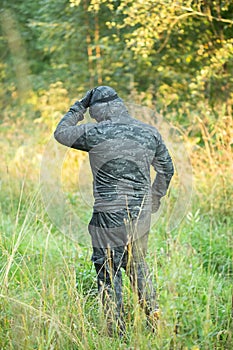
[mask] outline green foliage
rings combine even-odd
[[[159,108],[163,106],[170,111],[174,108],[178,109],[185,103],[187,108],[191,109],[198,108],[197,103],[205,100],[211,106],[218,109],[222,102],[230,101],[232,104],[232,79],[231,75],[232,67],[232,13],[233,9],[230,1],[225,2],[223,6],[216,2],[203,4],[202,0],[194,2],[186,1],[179,2],[169,1],[147,1],[143,3],[139,1],[121,1],[116,11],[112,21],[106,24],[121,32],[125,45],[133,54],[132,73],[137,89],[141,91],[153,86],[155,100]],[[98,2],[105,4],[105,0]],[[182,113],[186,112],[182,107]]]
[[[13,85],[18,81],[18,90],[23,91],[30,81],[33,89],[44,88],[58,80],[64,83],[68,91],[76,95],[90,87],[102,83],[111,85],[124,95],[128,95],[135,87],[137,92],[153,92],[148,103],[155,102],[158,109],[166,113],[180,110],[184,117],[189,117],[188,110],[195,108],[199,114],[198,104],[202,101],[218,114],[223,104],[232,104],[232,27],[233,6],[231,1],[218,2],[188,1],[177,2],[170,1],[115,1],[95,0],[69,1],[65,0],[32,2],[28,0],[9,5],[4,1],[1,18],[2,32],[0,45],[7,47],[3,60],[3,81],[7,92],[10,80]],[[18,41],[18,46],[10,43]],[[27,70],[22,73],[26,64]],[[21,63],[16,62],[16,57]]]

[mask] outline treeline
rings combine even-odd
[[[194,111],[205,107],[215,114],[222,113],[222,109],[226,107],[227,113],[231,113],[233,84],[233,4],[231,0],[221,1],[197,0],[193,1],[187,0],[182,1],[126,0],[119,1],[111,0],[42,0],[38,1],[18,0],[15,3],[3,0],[1,12],[1,76],[2,84],[0,97],[3,102],[12,97],[12,92],[17,91],[21,99],[31,89],[35,91],[48,88],[50,84],[58,81],[62,82],[68,91],[74,96],[97,84],[108,84],[114,87],[125,97],[135,94],[140,97],[141,102],[150,106],[154,104],[163,113],[171,113],[182,122]]]

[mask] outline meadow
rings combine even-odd
[[[231,158],[229,150],[221,140],[229,135],[216,123],[214,143],[212,135],[205,134],[205,143],[200,149],[191,145],[191,139],[184,134],[183,139],[190,151],[194,176],[194,183],[191,203],[180,225],[170,232],[166,230],[166,212],[162,215],[151,230],[149,248],[147,260],[157,287],[161,313],[157,334],[152,333],[146,326],[145,318],[137,303],[128,281],[124,275],[124,292],[127,334],[124,340],[108,337],[98,298],[95,272],[91,262],[91,248],[62,233],[49,218],[41,197],[39,174],[42,154],[53,127],[46,127],[46,118],[41,125],[26,118],[19,121],[6,118],[1,126],[2,140],[0,230],[0,350],[19,349],[26,350],[124,349],[164,349],[194,350],[201,349],[211,350],[216,349],[229,350],[233,349],[232,296],[232,277],[233,273],[232,256],[233,249],[232,230],[232,187],[229,163]],[[91,216],[91,209],[77,194],[75,184],[65,179],[66,194],[74,210],[78,210],[85,227]],[[68,174],[73,171],[80,158],[76,151],[65,168],[64,173]],[[198,125],[203,132],[203,126],[200,121]]]

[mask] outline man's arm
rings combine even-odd
[[[76,102],[64,116],[59,123],[54,133],[54,136],[57,141],[62,144],[69,147],[72,147],[76,140],[82,136],[85,131],[84,126],[85,125],[76,125],[79,121],[83,120],[86,109],[78,102]]]
[[[75,103],[64,116],[59,123],[54,133],[55,139],[60,143],[66,146],[87,151],[86,139],[85,134],[86,134],[87,124],[77,125],[77,123],[84,119],[84,114],[89,106],[92,94],[92,90],[89,90],[85,96],[82,100],[75,102]]]
[[[153,166],[157,174],[155,179],[152,185],[152,212],[156,212],[159,208],[160,204],[160,199],[166,195],[171,179],[174,173],[174,169],[172,160],[167,148],[163,141],[161,137],[157,138],[158,144],[155,156],[152,162],[152,166]]]

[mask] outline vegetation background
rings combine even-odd
[[[68,349],[233,349],[232,300],[233,251],[232,228],[232,160],[233,50],[233,4],[231,0],[186,0],[182,1],[126,0],[24,0],[10,1],[2,0],[0,12],[0,50],[1,152],[0,263],[0,349]],[[157,336],[145,328],[145,320],[125,277],[125,297],[128,335],[124,342],[107,336],[103,320],[99,312],[94,273],[90,258],[91,250],[62,234],[48,218],[40,196],[39,171],[44,150],[57,123],[73,101],[80,98],[88,89],[100,84],[113,86],[126,101],[153,108],[178,130],[191,159],[194,177],[192,203],[181,225],[170,233],[166,233],[166,215],[162,216],[152,231],[148,260],[156,279],[162,313]],[[74,167],[79,167],[85,157],[81,152],[70,152],[64,166],[63,188],[68,201],[80,214],[87,225],[92,210],[80,199],[74,174]],[[176,197],[175,190],[171,189],[171,199]]]

